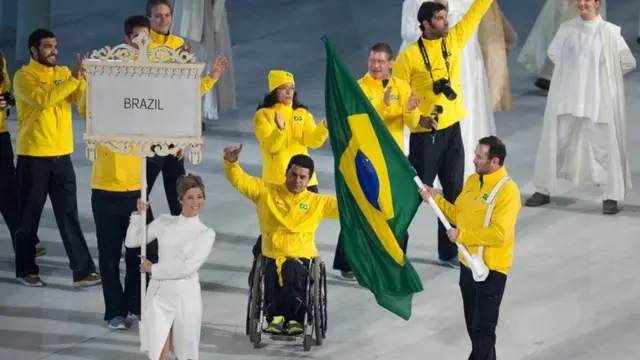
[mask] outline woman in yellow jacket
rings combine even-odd
[[[14,163],[14,154],[10,134],[6,122],[6,118],[9,112],[10,107],[15,105],[15,100],[10,92],[11,87],[11,83],[6,64],[6,59],[0,50],[0,158],[0,213],[4,219],[12,240],[12,244],[15,251],[15,233],[18,227],[18,213],[17,182]],[[36,257],[46,254],[46,249],[39,246],[36,250]],[[35,243],[39,243],[39,240],[36,235]]]
[[[316,125],[313,116],[299,100],[295,87],[295,80],[293,75],[289,72],[281,70],[271,70],[268,76],[269,93],[266,94],[262,102],[258,107],[254,117],[254,131],[262,152],[262,179],[265,183],[280,185],[284,183],[287,165],[293,156],[299,154],[308,155],[308,148],[316,149],[322,146],[328,137],[328,131],[326,119],[322,120],[320,125]],[[318,181],[315,173],[308,184],[307,190],[318,193]],[[254,259],[261,253],[261,237],[260,235],[253,249]]]

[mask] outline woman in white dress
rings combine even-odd
[[[200,176],[189,174],[184,176],[178,181],[177,188],[182,210],[180,216],[162,215],[147,226],[147,243],[157,239],[159,261],[155,265],[142,257],[141,272],[151,273],[151,280],[143,303],[140,326],[141,349],[152,360],[167,360],[170,352],[179,360],[197,360],[199,356],[199,346],[202,317],[202,300],[198,273],[199,269],[209,256],[215,239],[215,232],[200,221],[199,214],[204,207],[205,187]],[[125,245],[129,247],[140,247],[142,243],[143,226],[141,213],[148,205],[139,200],[137,213],[132,214]]]
[[[579,14],[576,8],[575,0],[547,0],[544,5],[524,44],[517,60],[530,72],[538,77],[534,85],[543,90],[549,90],[550,82],[554,69],[554,64],[549,59],[547,55],[547,51],[561,24]],[[606,20],[606,0],[602,0],[599,9],[599,13],[602,18]]]
[[[602,210],[604,214],[613,215],[619,212],[618,202],[624,200],[632,184],[627,152],[626,105],[623,75],[635,69],[636,61],[618,26],[605,21],[597,13],[601,0],[572,0],[580,15],[563,23],[552,41],[548,51],[549,58],[555,65],[543,121],[542,134],[537,153],[534,174],[535,193],[525,202],[525,206],[541,206],[550,202],[550,195],[556,191],[557,178],[564,178],[578,185],[597,185],[602,193]]]
[[[473,164],[474,150],[480,138],[491,135],[496,135],[495,122],[491,97],[482,54],[476,32],[467,44],[460,57],[456,61],[462,61],[460,76],[462,88],[462,95],[467,111],[467,118],[460,122],[461,129],[465,151],[465,168],[464,175],[465,179],[476,171]],[[403,4],[402,19],[402,30],[403,42],[401,50],[409,44],[418,40],[421,35],[417,18],[418,11],[424,0],[405,0]],[[448,6],[448,20],[451,27],[460,21],[475,0],[433,0]],[[405,129],[405,148],[408,149],[408,136]],[[440,188],[437,177],[434,186]]]

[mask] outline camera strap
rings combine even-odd
[[[426,68],[433,82],[435,83],[432,71],[432,66],[429,59],[428,54],[421,37],[417,42]],[[448,76],[450,82],[450,66],[448,58],[449,58],[449,53],[447,52],[446,45],[443,38],[441,40],[441,45],[442,55],[445,61],[446,68]]]

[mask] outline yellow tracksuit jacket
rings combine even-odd
[[[91,189],[115,192],[124,192],[141,191],[141,185],[142,158],[136,156],[132,153],[126,154],[121,154],[113,152],[107,147],[103,145],[98,145],[97,150],[97,155],[92,165],[91,184]],[[78,112],[83,119],[86,119],[86,92],[84,92],[78,105]]]
[[[448,100],[444,94],[435,95],[433,91],[433,82],[427,69],[417,42],[410,44],[397,58],[393,66],[393,75],[407,81],[414,90],[417,96],[424,97],[419,106],[422,115],[429,116],[432,112],[435,105],[441,105],[444,111],[439,117],[438,130],[448,128],[466,117],[466,113],[460,80],[461,54],[468,41],[477,29],[483,17],[494,0],[476,0],[461,20],[451,29],[445,38],[436,40],[418,39],[423,43],[432,67],[433,78],[437,81],[441,79],[450,79],[452,87],[457,94],[457,98],[452,101]],[[441,46],[443,40],[449,55],[450,70],[448,74]],[[428,132],[432,130],[419,127],[414,127],[411,132]]]
[[[390,94],[390,104],[388,107],[384,101],[384,95],[386,88],[382,86],[382,81],[374,78],[368,73],[358,80],[358,83],[380,116],[400,148],[404,151],[404,127],[406,126],[412,129],[419,126],[420,114],[420,110],[417,108],[412,111],[407,111],[407,104],[411,96],[412,90],[408,83],[403,80],[393,76],[390,77],[387,86],[392,88]]]
[[[3,75],[4,82],[0,85],[0,93],[4,93],[10,91],[11,87],[11,81],[8,72],[7,73],[6,61],[3,61],[3,66],[1,70]],[[0,134],[8,131],[6,120],[6,108],[1,110],[0,111]]]
[[[308,155],[308,148],[315,149],[321,147],[328,137],[328,130],[323,124],[316,125],[313,116],[308,110],[301,108],[293,110],[291,106],[277,104],[270,108],[259,109],[254,116],[254,131],[261,148],[263,165],[262,178],[265,182],[279,185],[284,183],[286,168],[292,156],[299,154]],[[280,131],[275,122],[275,115],[277,111],[285,122],[284,129]],[[314,173],[308,186],[318,185],[317,177]]]
[[[243,171],[237,161],[232,163],[225,160],[223,164],[225,176],[231,184],[235,188],[244,196],[256,204],[257,211],[262,239],[262,255],[276,260],[277,269],[280,275],[281,266],[287,258],[304,258],[311,259],[318,255],[315,240],[315,234],[320,222],[324,218],[338,219],[338,204],[335,196],[317,194],[306,190],[298,194],[291,193],[283,183],[277,185],[268,183]]]
[[[150,45],[150,49],[161,46],[166,46],[172,49],[176,50],[186,45],[183,38],[170,34],[166,35],[162,35],[152,30],[150,32],[150,37],[154,42]],[[210,91],[214,86],[216,82],[214,79],[207,75],[202,79],[201,86],[201,94],[203,95]]]
[[[17,155],[44,157],[69,155],[74,152],[74,146],[71,104],[77,104],[86,88],[85,79],[79,80],[75,79],[68,68],[63,66],[50,67],[43,65],[32,59],[29,63],[17,71],[14,78],[14,93],[16,100],[17,122]]]
[[[485,201],[499,181],[508,174],[504,167],[494,173],[483,176],[482,182],[478,174],[474,174],[469,177],[461,193],[453,205],[438,194],[434,200],[451,224],[455,224],[460,231],[457,241],[464,245],[471,254],[476,254],[479,246],[484,246],[484,260],[489,269],[507,274],[513,262],[516,222],[521,206],[520,190],[513,180],[507,181],[500,189],[495,199],[495,204],[489,226],[485,228],[484,223],[486,212],[489,205]],[[459,256],[462,263],[466,265],[464,258]]]

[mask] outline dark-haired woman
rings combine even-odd
[[[15,233],[18,227],[18,212],[17,183],[14,162],[14,156],[11,138],[6,122],[6,119],[11,103],[8,95],[11,89],[11,82],[7,71],[6,60],[2,52],[0,50],[0,156],[0,213],[4,219],[12,240],[12,244],[15,251]],[[36,250],[36,256],[41,256],[46,253],[46,249],[39,246]],[[35,286],[40,284],[34,281]],[[36,239],[36,243],[39,243],[39,239]]]
[[[299,100],[295,87],[295,79],[291,73],[283,70],[271,70],[268,76],[269,93],[265,95],[263,101],[258,107],[254,117],[254,130],[262,152],[262,180],[269,184],[284,184],[287,165],[293,155],[302,154],[308,155],[308,148],[316,149],[322,146],[328,137],[328,131],[326,119],[322,120],[320,125],[316,125],[313,116]],[[315,172],[308,185],[308,191],[318,192],[318,181]],[[261,252],[261,238],[260,236],[253,249],[254,259]]]

